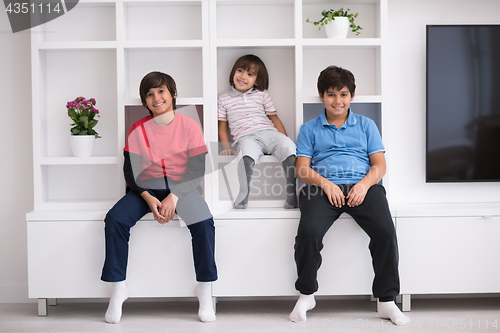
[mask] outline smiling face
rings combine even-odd
[[[238,68],[235,72],[234,74],[233,81],[235,89],[240,92],[243,93],[254,87],[257,78],[257,74],[254,68],[248,70],[240,68]]]
[[[335,124],[338,128],[347,120],[350,104],[354,97],[346,86],[345,86],[339,90],[338,88],[330,88],[322,94],[319,94],[321,100],[324,104],[326,111],[326,116],[328,123]]]
[[[145,99],[148,108],[152,113],[154,117],[156,117],[170,111],[174,111],[173,101],[176,95],[172,96],[166,86],[161,86],[157,88],[151,88],[147,93]]]

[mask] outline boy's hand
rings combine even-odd
[[[141,193],[141,195],[148,205],[150,209],[153,214],[155,219],[158,223],[162,224],[166,223],[165,220],[165,216],[162,214],[160,212],[162,204],[157,198],[151,195],[146,191],[145,191]]]
[[[360,182],[358,183],[352,187],[348,194],[347,198],[348,200],[347,205],[350,207],[354,207],[358,206],[363,202],[369,187]]]
[[[328,183],[323,185],[322,188],[327,196],[330,203],[338,208],[341,208],[344,204],[345,206],[345,197],[340,187],[333,183],[329,182]]]
[[[165,219],[163,223],[159,222],[162,224],[167,223],[174,218],[175,214],[176,205],[179,199],[175,194],[171,193],[162,201],[161,205],[160,212],[164,217],[165,215]]]
[[[236,154],[235,150],[231,149],[233,148],[227,148],[229,149],[225,149],[220,152],[220,155],[228,156],[230,155],[234,155]]]

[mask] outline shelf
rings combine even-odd
[[[218,39],[217,42],[217,47],[237,48],[246,47],[292,47],[296,45],[295,39]]]
[[[382,43],[381,38],[350,38],[342,39],[320,38],[305,38],[301,40],[305,48],[312,47],[373,47],[380,47]]]
[[[200,49],[203,45],[203,40],[166,40],[162,41],[150,40],[145,40],[143,41],[124,41],[123,45],[125,49],[146,50],[156,50],[168,48],[189,48]]]
[[[97,50],[116,49],[117,45],[116,41],[92,41],[76,42],[73,41],[69,42],[42,42],[38,44],[38,50],[57,50],[61,51],[68,50]]]
[[[40,158],[40,165],[96,165],[113,164],[117,164],[121,163],[121,159],[116,156],[94,156],[90,157],[46,157]]]

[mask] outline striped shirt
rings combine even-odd
[[[228,122],[231,133],[235,143],[243,136],[258,131],[271,129],[278,131],[267,115],[278,115],[273,101],[267,90],[263,91],[252,89],[242,93],[233,88],[231,90],[220,95],[218,99],[218,120]]]

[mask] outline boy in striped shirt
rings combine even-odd
[[[267,90],[269,85],[269,81],[267,69],[261,59],[254,55],[246,55],[239,58],[234,65],[230,74],[229,79],[232,89],[219,96],[218,103],[218,128],[219,138],[223,148],[221,155],[235,155],[234,145],[243,157],[238,167],[238,175],[240,183],[240,191],[234,203],[234,207],[238,209],[245,209],[248,205],[249,186],[255,164],[263,154],[270,154],[278,158],[282,163],[286,179],[286,200],[284,206],[285,210],[298,207],[296,192],[296,179],[295,175],[296,147],[293,141],[288,137],[285,129],[277,114],[273,101]],[[228,125],[234,141],[233,146],[229,143]]]

